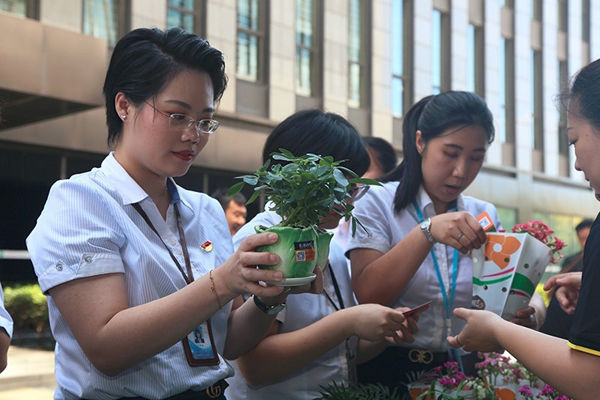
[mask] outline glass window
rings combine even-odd
[[[122,31],[123,16],[121,12],[122,2],[118,0],[83,0],[83,33],[106,40],[111,47],[115,45]]]
[[[367,66],[367,30],[366,21],[367,13],[365,0],[349,0],[348,7],[348,102],[349,106],[358,108],[366,106],[367,100],[367,94],[366,90],[368,77]]]
[[[569,151],[567,131],[567,112],[565,107],[561,105],[559,113],[559,154],[567,158],[568,159],[569,155]],[[568,66],[567,61],[559,61],[558,65],[559,77],[559,87],[561,92],[565,90],[568,86]]]
[[[436,94],[449,89],[450,56],[450,48],[449,15],[437,9],[432,9],[432,73],[431,77],[432,93]]]
[[[476,79],[476,60],[475,51],[476,53],[475,35],[476,27],[472,24],[468,24],[467,31],[467,90],[473,92],[475,91]]]
[[[591,26],[590,28],[591,22],[590,20],[591,16],[591,8],[590,0],[582,0],[582,38],[583,46],[582,50],[583,62],[585,64],[589,63],[591,59],[590,44]]]
[[[531,107],[533,123],[532,148],[539,150],[543,150],[543,91],[542,78],[543,74],[542,55],[541,51],[532,50],[531,55],[532,82],[531,91]]]
[[[0,0],[0,10],[25,17],[32,18],[38,18],[38,1],[34,0]]]
[[[167,5],[167,28],[180,27],[186,31],[204,36],[205,34],[203,17],[204,19],[204,2],[199,0],[168,0]]]
[[[264,58],[265,51],[264,47],[265,35],[264,29],[265,3],[263,0],[238,0],[237,5],[237,77],[243,79],[256,82],[263,80],[262,67],[261,62]]]
[[[568,33],[568,0],[558,0],[558,27],[560,32]]]
[[[315,0],[296,0],[296,22],[295,26],[296,32],[296,90],[298,94],[309,96],[315,96],[319,84],[318,79],[317,61],[318,56],[316,24],[316,19],[317,13]]]
[[[504,143],[514,143],[514,106],[515,102],[514,95],[514,40],[501,37],[499,68],[500,100],[501,113],[498,116],[498,129],[497,133],[500,140]]]
[[[432,93],[437,94],[441,92],[442,88],[442,15],[441,11],[434,9],[432,13],[432,82]]]
[[[501,143],[506,143],[507,140],[506,129],[507,101],[507,93],[506,70],[506,39],[502,36],[500,40],[499,65],[499,74],[500,92],[499,103],[501,111],[496,117],[497,125],[497,136]]]
[[[411,55],[410,57],[411,41],[411,23],[412,17],[410,1],[405,0],[403,1],[393,1],[391,5],[392,53],[392,63],[391,70],[392,74],[391,87],[391,109],[394,117],[401,118],[411,105],[412,97],[410,87]]]
[[[467,90],[474,92],[483,97],[484,95],[484,76],[484,58],[483,35],[483,27],[477,26],[473,24],[469,24],[467,28]]]

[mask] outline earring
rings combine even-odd
[[[127,117],[126,115],[121,115],[121,119],[124,121]]]

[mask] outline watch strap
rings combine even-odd
[[[274,315],[278,313],[284,309],[285,307],[285,303],[276,304],[272,305],[267,305],[255,295],[253,295],[253,299],[255,304],[259,310],[260,310],[266,314],[270,315]]]
[[[427,218],[427,219],[422,222],[421,221],[420,227],[421,231],[422,231],[426,238],[430,243],[435,244],[436,240],[435,239],[431,233],[431,218]]]

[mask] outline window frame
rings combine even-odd
[[[312,47],[308,47],[298,42],[298,24],[299,18],[296,12],[295,17],[295,27],[294,31],[295,37],[295,56],[294,60],[295,74],[295,92],[297,96],[313,98],[320,98],[323,92],[322,87],[323,84],[322,63],[323,56],[321,43],[323,35],[323,0],[296,0],[295,5],[295,10],[299,9],[297,5],[299,1],[307,1],[312,2],[311,29],[311,38]],[[305,91],[298,86],[299,78],[299,61],[298,50],[307,50],[311,55],[309,82],[309,91]]]
[[[371,46],[371,15],[370,0],[348,0],[348,37],[350,42],[351,33],[350,9],[353,1],[359,2],[359,9],[358,13],[359,25],[359,30],[358,34],[360,43],[358,60],[352,60],[350,56],[351,52],[350,44],[348,44],[348,106],[352,108],[363,109],[368,109],[370,105],[370,62],[369,57]],[[350,97],[352,84],[350,71],[352,65],[358,65],[359,69],[358,90],[358,99],[356,102]]]
[[[402,22],[401,45],[401,50],[400,54],[402,69],[401,74],[397,74],[394,70],[393,59],[392,55],[391,78],[391,87],[394,88],[394,81],[400,82],[402,88],[402,92],[401,96],[402,102],[401,110],[395,110],[393,99],[394,95],[392,92],[392,102],[390,106],[391,112],[394,118],[401,119],[405,113],[409,110],[412,105],[412,98],[413,82],[412,78],[413,42],[413,4],[412,0],[402,0]],[[397,47],[392,36],[392,54]],[[400,4],[400,2],[392,2],[392,7],[396,4]],[[391,13],[393,19],[393,9]]]
[[[258,30],[241,27],[238,22],[239,18],[239,0],[236,0],[236,78],[252,83],[259,84],[265,84],[268,80],[268,64],[267,60],[268,52],[268,27],[267,23],[268,19],[268,5],[266,0],[256,0],[258,8]],[[240,33],[257,38],[258,47],[257,56],[257,64],[256,79],[252,79],[249,75],[240,74],[239,65],[239,37]],[[251,2],[252,0],[245,0]]]
[[[82,33],[91,36],[106,40],[108,44],[109,48],[114,48],[119,39],[130,30],[130,23],[131,7],[130,0],[105,0],[110,1],[116,6],[114,12],[116,16],[115,39],[113,44],[109,37],[95,36],[91,33],[85,33],[86,14],[85,3],[92,3],[96,0],[82,0],[82,17],[81,19]]]
[[[167,14],[166,27],[168,28],[176,26],[169,26],[168,21],[168,14],[170,10],[181,13],[183,21],[183,16],[188,15],[192,15],[194,23],[194,31],[190,32],[202,37],[206,37],[206,0],[194,0],[194,6],[192,10],[182,7],[178,7],[170,4],[170,0],[167,0],[166,3],[167,8],[166,10]],[[180,25],[175,25],[178,27],[185,28]]]
[[[450,90],[451,84],[451,62],[450,58],[452,53],[451,44],[451,19],[450,10],[446,11],[434,6],[432,9],[432,69],[431,93],[436,94]],[[439,59],[440,63],[439,67],[440,73],[439,87],[435,85],[438,83],[433,81],[434,61],[435,61],[434,54],[436,48],[433,44],[435,40],[433,29],[434,23],[433,19],[436,12],[440,15]]]
[[[30,19],[39,20],[40,3],[39,0],[25,0],[22,2],[25,6],[25,15],[11,11],[6,11],[6,12],[24,17]],[[18,0],[11,0],[12,5],[19,2]]]
[[[485,98],[485,68],[486,64],[485,59],[485,23],[485,1],[477,1],[477,4],[471,0],[470,4],[468,30],[471,26],[473,30],[473,43],[468,45],[473,47],[473,54],[467,56],[472,59],[472,65],[467,68],[472,68],[473,72],[472,81],[473,79],[473,87],[468,89],[473,91],[483,98]],[[467,84],[472,78],[467,76]],[[467,32],[467,38],[469,38],[469,32]]]

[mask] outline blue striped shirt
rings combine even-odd
[[[45,292],[60,284],[81,278],[111,273],[122,273],[125,277],[130,307],[150,302],[168,295],[184,287],[186,283],[161,241],[131,205],[139,202],[164,241],[181,264],[185,265],[179,242],[172,202],[165,221],[148,195],[127,173],[110,153],[100,167],[56,183],[52,186],[45,206],[35,228],[27,239],[27,244],[41,288]],[[232,369],[221,357],[218,366],[189,367],[180,341],[164,351],[113,377],[106,376],[95,368],[87,358],[72,334],[51,296],[47,296],[52,331],[57,343],[55,350],[55,373],[58,384],[55,399],[89,398],[94,399],[109,399],[138,396],[150,399],[161,399],[190,389],[200,390],[232,374]],[[198,278],[224,262],[233,253],[230,234],[222,209],[217,201],[203,194],[182,189],[169,180],[169,185],[174,192],[173,200],[178,202],[192,265],[193,275]],[[210,318],[218,352],[222,355],[227,329],[227,320],[230,309],[230,303]],[[214,249],[207,253],[199,247],[207,240],[212,241]]]

